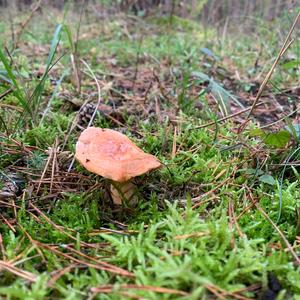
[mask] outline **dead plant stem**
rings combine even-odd
[[[292,44],[293,40],[289,40],[291,36],[300,17],[300,13],[298,13],[293,23],[279,52],[271,68],[262,83],[257,94],[252,106],[245,121],[241,126],[242,131],[243,130],[255,107],[263,92],[277,65],[280,59],[288,48]]]

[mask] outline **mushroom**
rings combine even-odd
[[[89,171],[95,173],[111,180],[112,182],[110,189],[112,199],[115,204],[121,205],[123,201],[133,204],[135,201],[135,191],[136,187],[130,180],[135,177],[144,174],[151,170],[159,168],[161,165],[160,161],[153,155],[145,153],[138,147],[126,136],[114,130],[93,127],[89,127],[82,132],[76,145],[76,149],[75,158]]]

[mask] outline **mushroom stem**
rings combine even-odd
[[[135,205],[137,201],[136,193],[137,191],[137,187],[130,181],[124,182],[120,182],[112,181],[111,184],[110,190],[112,199],[114,204],[117,205]]]

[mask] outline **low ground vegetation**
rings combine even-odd
[[[300,299],[299,246],[300,241],[298,148],[299,50],[297,36],[280,61],[250,117],[248,113],[263,80],[270,69],[293,22],[294,15],[286,14],[270,23],[257,20],[252,34],[244,34],[231,27],[221,33],[214,28],[174,16],[149,16],[145,18],[121,15],[89,15],[80,16],[68,10],[63,14],[50,9],[33,16],[27,24],[28,15],[22,16],[20,31],[12,36],[9,22],[0,21],[1,42],[0,59],[0,177],[0,295],[9,299],[255,299]],[[84,170],[73,158],[76,141],[81,131],[91,124],[98,127],[115,129],[127,135],[145,151],[158,157],[165,167],[134,180],[139,188],[137,207],[116,207],[111,202],[105,180]]]

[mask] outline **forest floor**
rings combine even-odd
[[[215,28],[177,17],[138,17],[119,14],[98,14],[91,12],[82,15],[60,12],[45,8],[41,11],[1,18],[0,26],[0,52],[0,296],[9,299],[274,299],[300,299],[300,188],[298,141],[300,136],[299,118],[299,34],[295,38],[277,64],[260,97],[256,99],[260,87],[272,67],[293,23],[293,17],[285,15],[271,23],[255,20],[253,28],[229,27],[219,33]],[[89,125],[113,129],[125,134],[146,152],[158,157],[164,167],[136,179],[138,204],[119,207],[112,203],[106,179],[85,170],[74,158],[75,145],[81,132]],[[252,112],[251,107],[257,99],[257,105]]]

